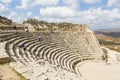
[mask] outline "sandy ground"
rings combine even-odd
[[[0,80],[20,80],[20,79],[17,74],[16,74],[12,68],[10,68],[8,64],[3,64],[5,65],[1,64],[0,65]]]
[[[79,67],[79,70],[83,78],[85,78],[85,80],[120,80],[120,64],[113,64],[105,65],[105,63],[103,62],[95,63],[97,62],[90,62],[90,61],[86,63]]]
[[[108,60],[108,64],[107,64],[103,61],[98,62],[92,61],[88,61],[83,64],[79,66],[79,70],[83,78],[85,78],[85,80],[120,80],[120,62],[116,60],[118,59],[117,58],[116,54],[120,54],[120,53],[110,50],[109,50],[108,54],[109,58]]]

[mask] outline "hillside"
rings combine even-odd
[[[11,25],[12,24],[12,20],[8,19],[5,17],[0,16],[0,26]]]
[[[18,30],[24,30],[24,29],[23,25],[12,21],[12,20],[2,16],[0,16],[0,30],[13,30],[13,26],[16,26]]]
[[[100,43],[102,45],[109,48],[120,52],[120,29],[119,28],[117,29],[111,29],[99,30],[95,31],[96,36]]]
[[[115,28],[117,29],[113,28],[115,29],[104,29],[95,31],[96,34],[102,34],[108,36],[118,38],[116,37],[120,38],[120,28]]]

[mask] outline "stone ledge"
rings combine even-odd
[[[0,58],[0,63],[3,63],[11,61],[10,60],[10,58],[8,57],[2,57],[4,58]]]
[[[0,64],[1,63],[9,62],[10,61],[10,57],[7,55],[3,53],[4,55],[1,55],[2,53],[0,53]]]
[[[5,47],[5,43],[3,42],[1,43],[0,44],[0,63],[3,63],[11,61],[10,60],[10,58],[7,54],[4,48]]]

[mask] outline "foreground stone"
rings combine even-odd
[[[10,59],[6,52],[5,51],[3,47],[4,47],[4,43],[0,43],[0,49],[1,47],[0,52],[0,63],[5,63],[10,61]]]

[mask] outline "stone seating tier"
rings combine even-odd
[[[17,63],[17,61],[19,65],[17,66],[13,66],[17,71],[23,73],[21,74],[28,78],[29,77],[32,79],[36,77],[32,77],[29,75],[35,75],[31,72],[34,72],[32,67],[31,66],[35,65],[39,65],[38,66],[45,61],[49,62],[51,64],[58,66],[64,70],[65,70],[76,73],[76,65],[83,61],[87,59],[92,59],[96,58],[93,56],[95,55],[93,51],[89,52],[85,47],[87,46],[91,47],[91,44],[88,43],[88,41],[85,36],[83,38],[83,34],[74,34],[70,33],[70,35],[67,31],[67,33],[57,33],[57,35],[54,33],[51,34],[42,32],[38,33],[32,32],[33,33],[27,32],[19,32],[16,34],[15,32],[9,33],[10,32],[4,33],[6,32],[0,32],[0,40],[4,40],[2,41],[6,42],[5,47],[6,53],[10,56],[11,60],[12,61]],[[19,48],[19,44],[20,46],[23,42],[24,43],[26,47],[27,50],[25,51],[21,48]],[[32,68],[26,69],[28,70],[23,70],[25,72],[21,72],[20,68],[21,69],[21,65],[24,65],[22,68],[25,69],[26,65],[27,66]],[[42,38],[42,39],[40,42],[38,39],[39,34]],[[77,51],[75,50],[80,49],[81,47],[81,51]],[[43,60],[43,62],[39,62],[42,58]],[[75,45],[79,45],[80,46],[75,46]],[[37,76],[40,74],[36,74]],[[86,46],[84,45],[87,44]],[[92,58],[89,57],[91,56]],[[80,42],[79,40],[80,38]],[[81,39],[82,38],[84,39]]]

